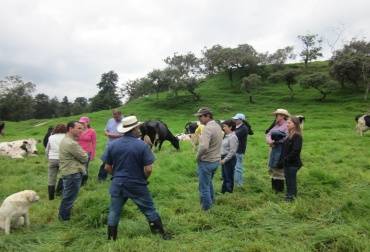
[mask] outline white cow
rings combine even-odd
[[[0,155],[5,156],[9,156],[12,158],[23,158],[27,155],[33,156],[37,154],[37,140],[33,139],[26,139],[24,140],[20,140],[9,142],[1,142],[0,145]]]

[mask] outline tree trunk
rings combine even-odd
[[[362,68],[362,75],[364,83],[366,86],[366,88],[364,98],[365,102],[368,98],[368,95],[370,87],[370,82],[367,81],[367,79],[365,69],[365,63],[363,63]]]
[[[188,90],[189,93],[193,95],[195,101],[199,101],[200,99],[200,95],[198,94],[193,90]]]
[[[255,103],[253,99],[252,95],[250,95],[249,98],[250,103],[253,104]]]
[[[290,99],[293,100],[294,96],[294,91],[291,86],[291,84],[287,84],[288,87],[290,91]]]
[[[316,88],[322,95],[321,99],[320,97],[319,100],[320,101],[324,101],[326,97],[329,93],[330,92],[325,92],[322,90],[318,88]]]
[[[233,73],[232,69],[228,69],[228,76],[230,81],[230,85],[233,86]]]

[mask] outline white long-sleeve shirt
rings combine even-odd
[[[46,149],[46,152],[48,159],[54,159],[59,160],[59,147],[62,140],[65,136],[65,134],[63,133],[59,133],[50,136],[48,142]]]

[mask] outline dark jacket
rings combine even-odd
[[[300,156],[302,145],[303,140],[301,135],[297,134],[294,134],[291,139],[288,137],[284,143],[283,151],[281,156],[282,160],[282,165],[285,167],[300,167],[302,166],[302,162]]]
[[[239,154],[245,154],[247,142],[247,138],[249,133],[249,129],[244,123],[238,128],[236,128],[235,133],[238,139],[239,143],[238,148],[236,153]]]

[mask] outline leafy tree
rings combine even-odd
[[[290,46],[288,46],[286,47],[281,49],[277,49],[274,53],[267,56],[266,55],[266,60],[268,64],[270,64],[276,69],[281,69],[284,65],[288,59],[294,59],[296,55],[294,53],[294,47]],[[264,57],[263,53],[260,57],[263,58],[265,58]]]
[[[50,102],[49,96],[43,93],[38,93],[34,98],[34,117],[39,119],[44,118],[50,118],[52,115],[54,111],[54,110],[51,105]]]
[[[323,97],[319,98],[320,101],[324,101],[327,96],[328,95],[336,88],[337,84],[338,83],[334,81],[329,79],[327,75],[320,73],[315,73],[304,76],[300,81],[300,83],[303,88],[313,88],[320,92],[322,96]]]
[[[50,107],[52,108],[52,112],[50,117],[58,117],[61,115],[59,114],[60,108],[60,103],[57,97],[52,97],[54,98],[50,99]]]
[[[362,40],[357,40],[353,39],[349,44],[345,45],[342,49],[335,51],[330,61],[329,60],[330,68],[330,73],[333,78],[339,81],[343,89],[345,87],[345,83],[349,83],[353,85],[357,89],[359,89],[361,83],[365,88],[365,93],[364,97],[367,101],[368,94],[370,87],[370,83],[368,80],[370,73],[370,43],[366,41]]]
[[[20,76],[9,76],[0,81],[0,116],[2,120],[8,120],[17,121],[32,118],[33,114],[33,100],[32,93],[34,92],[36,85],[31,82],[24,82]]]
[[[118,81],[118,73],[117,75],[114,71],[110,71],[107,73],[103,73],[101,77],[101,81],[97,84],[99,90],[98,94],[91,98],[91,111],[95,111],[117,107],[121,105],[120,97],[118,95],[117,85]]]
[[[247,77],[242,78],[242,80],[241,89],[246,92],[249,96],[249,99],[250,103],[254,103],[253,97],[252,96],[253,90],[254,90],[260,86],[262,85],[262,81],[261,76],[260,76],[256,74],[251,74]]]
[[[152,81],[148,78],[137,78],[139,79],[131,80],[127,81],[123,86],[123,88],[121,88],[121,93],[123,97],[128,97],[129,99],[130,100],[138,98],[148,94],[152,93],[153,91]]]
[[[149,73],[148,72],[147,78],[151,81],[152,85],[153,88],[156,94],[157,100],[159,97],[159,92],[165,91],[168,90],[171,79],[169,75],[169,69],[167,68],[163,70],[155,69]]]
[[[322,43],[322,39],[318,38],[318,34],[307,34],[305,35],[300,35],[299,34],[298,39],[300,39],[303,44],[303,49],[300,54],[304,62],[306,69],[309,62],[323,56],[321,52],[322,48],[321,43]]]
[[[76,97],[71,107],[71,113],[74,115],[81,114],[88,111],[88,102],[87,98],[83,97]]]
[[[201,61],[192,53],[190,52],[184,55],[179,55],[175,54],[171,57],[167,57],[164,61],[167,63],[168,67],[163,71],[169,81],[169,89],[174,92],[175,96],[177,96],[177,92],[182,89],[184,89],[191,93],[196,100],[197,100],[201,97],[194,91],[197,86],[201,71],[200,66]]]
[[[61,103],[60,104],[59,109],[59,113],[57,113],[61,116],[69,116],[71,115],[71,111],[72,105],[69,101],[67,96],[64,96]]]
[[[269,81],[273,83],[284,82],[287,86],[290,92],[290,99],[293,99],[294,95],[294,91],[292,86],[297,83],[297,78],[300,72],[298,70],[292,69],[286,69],[288,70],[276,72],[270,75],[269,77]]]

